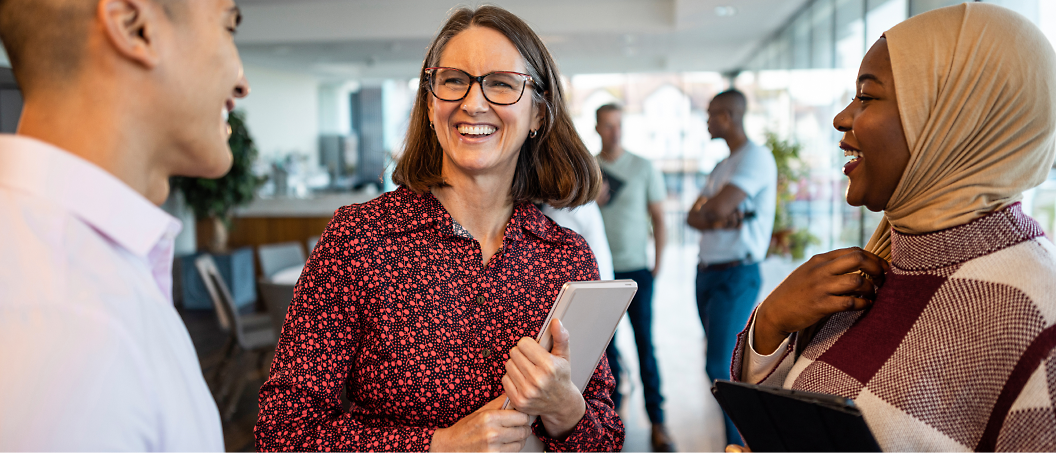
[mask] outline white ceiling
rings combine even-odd
[[[563,74],[626,72],[713,71],[724,72],[738,68],[758,46],[810,0],[544,0],[522,1],[497,0],[489,3],[504,7],[523,19],[546,41]],[[246,63],[309,73],[331,79],[416,78],[427,47],[452,7],[468,4],[434,0],[237,0],[245,17],[236,40]],[[737,14],[720,18],[715,8],[733,5]]]

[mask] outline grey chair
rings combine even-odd
[[[269,350],[273,350],[277,342],[270,317],[267,313],[241,314],[234,303],[229,290],[221,276],[211,255],[205,254],[195,259],[195,265],[212,300],[221,329],[228,334],[227,342],[221,350],[221,359],[208,380],[224,421],[231,419],[245,387],[250,380],[267,376],[267,369],[263,366]],[[257,364],[253,374],[244,369],[243,361],[246,355],[255,355]]]
[[[258,291],[268,311],[273,328],[277,337],[281,333],[281,329],[294,294],[294,285],[274,283],[266,279],[260,279],[258,282]]]
[[[309,238],[306,240],[308,254],[311,255],[311,254],[321,237],[322,236],[313,236]]]
[[[288,242],[260,245],[257,249],[258,256],[262,272],[265,278],[269,278],[279,271],[291,267],[305,264],[306,260],[303,248],[300,242]]]

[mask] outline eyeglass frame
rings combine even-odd
[[[506,106],[516,104],[523,98],[523,94],[529,82],[534,85],[534,77],[528,74],[512,71],[493,71],[480,76],[474,76],[463,70],[457,68],[447,67],[430,67],[423,70],[428,77],[426,84],[430,93],[437,99],[447,102],[458,102],[464,100],[469,94],[472,88],[474,82],[481,86],[481,92],[484,98],[490,103],[495,105]],[[483,87],[483,79],[494,74],[515,74],[524,77],[521,90],[516,101],[509,103],[501,103],[495,102],[489,99]],[[457,99],[443,99],[436,94],[433,88],[433,77],[436,71],[442,69],[454,70],[462,73],[470,78],[470,82],[465,94],[461,97]]]

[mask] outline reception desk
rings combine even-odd
[[[378,193],[362,192],[319,194],[310,198],[278,198],[258,199],[243,207],[235,210],[229,232],[229,247],[234,248],[246,246],[255,247],[264,244],[293,241],[303,244],[310,238],[321,235],[336,210],[342,206],[366,202],[376,197]],[[199,249],[203,249],[212,240],[213,228],[209,220],[198,220],[196,227],[197,242]]]

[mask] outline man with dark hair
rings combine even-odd
[[[743,125],[747,104],[745,94],[733,89],[715,95],[708,108],[708,130],[712,138],[726,140],[731,154],[715,166],[687,218],[688,224],[701,231],[696,290],[698,310],[705,332],[707,343],[706,371],[710,379],[729,379],[730,365],[737,334],[742,330],[755,306],[761,283],[759,262],[766,257],[773,225],[776,203],[776,164],[770,151],[748,140]],[[725,417],[727,443],[742,445],[742,441],[730,419]]]
[[[17,135],[0,135],[0,255],[0,364],[0,450],[224,450],[218,410],[206,385],[189,335],[172,305],[173,239],[182,226],[157,207],[168,197],[170,176],[219,177],[231,166],[226,115],[249,90],[233,38],[241,14],[232,0],[0,0],[0,34],[25,100]]]
[[[653,283],[660,270],[665,243],[662,200],[667,196],[662,177],[649,160],[626,151],[621,145],[622,127],[622,110],[617,104],[606,104],[596,110],[597,131],[602,140],[602,148],[597,160],[602,171],[605,183],[597,201],[601,209],[612,258],[616,279],[632,279],[639,285],[627,313],[635,336],[647,414],[652,425],[651,442],[654,451],[674,451],[675,447],[664,423],[663,399],[659,369],[653,348],[652,331],[652,315]],[[619,391],[621,369],[615,342],[610,342],[606,353],[617,384],[613,396],[614,405],[619,408],[622,397]],[[651,271],[646,252],[651,231],[655,244],[655,257]]]

